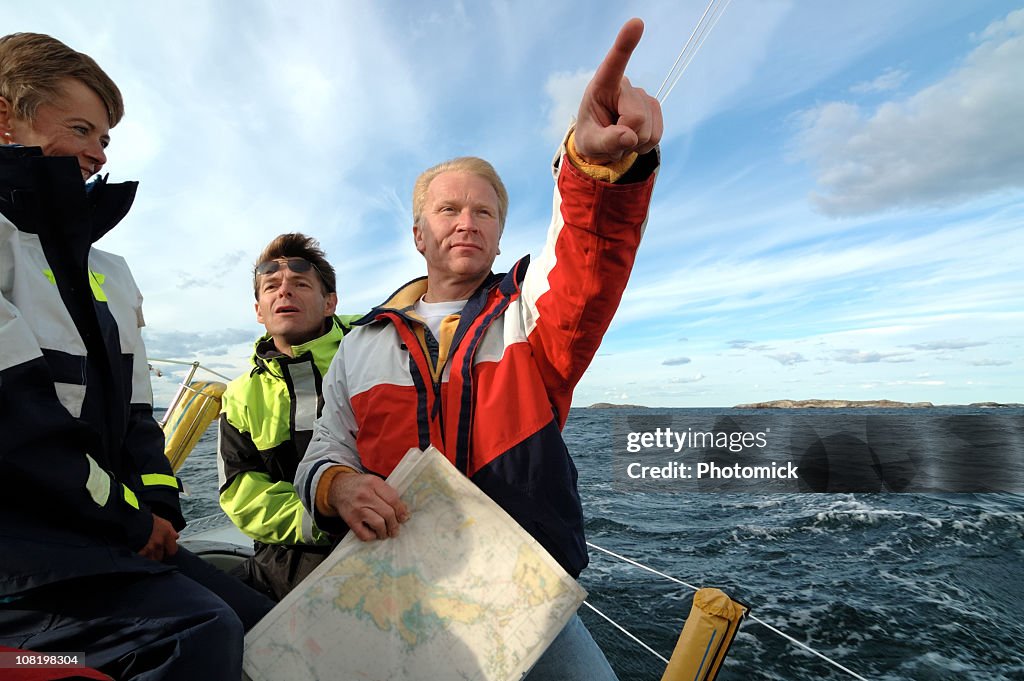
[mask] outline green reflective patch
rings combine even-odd
[[[177,478],[171,475],[161,474],[157,474],[143,474],[141,478],[143,485],[147,487],[154,486],[167,486],[175,489],[179,489],[179,486]]]
[[[125,501],[134,508],[138,510],[140,508],[138,500],[134,492],[126,486],[122,484],[123,493]]]
[[[90,286],[95,300],[99,302],[107,302],[107,298],[102,288],[102,285],[105,280],[105,275],[90,270]]]

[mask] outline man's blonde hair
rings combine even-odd
[[[414,224],[419,224],[426,201],[427,190],[432,180],[442,173],[452,171],[469,173],[480,177],[488,182],[494,188],[498,201],[498,211],[499,227],[503,229],[508,210],[509,199],[507,191],[498,174],[492,165],[485,160],[477,157],[460,157],[443,162],[428,169],[421,173],[414,184],[413,193],[413,212]]]
[[[90,56],[76,51],[51,36],[34,33],[14,33],[0,38],[0,95],[8,101],[16,117],[29,121],[33,120],[39,106],[63,95],[62,80],[68,78],[77,79],[94,91],[102,101],[107,111],[109,127],[113,128],[124,117],[124,104],[119,88]]]

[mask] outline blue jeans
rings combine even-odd
[[[578,615],[574,614],[549,647],[525,677],[525,681],[617,681],[617,677],[611,668],[604,654],[596,643]]]

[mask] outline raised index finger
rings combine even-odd
[[[613,45],[598,68],[592,82],[597,88],[606,89],[617,89],[625,72],[626,67],[633,51],[639,42],[643,33],[644,27],[643,21],[638,18],[633,18],[626,22],[620,30]]]

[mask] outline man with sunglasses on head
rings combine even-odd
[[[298,232],[277,236],[261,253],[254,270],[255,317],[267,330],[256,342],[250,371],[232,382],[223,396],[219,438],[220,504],[229,517],[254,543],[255,555],[243,563],[234,574],[279,601],[326,557],[332,547],[328,535],[315,527],[292,485],[296,468],[305,453],[319,409],[322,378],[351,323],[360,316],[337,316],[336,273],[315,240]]]

